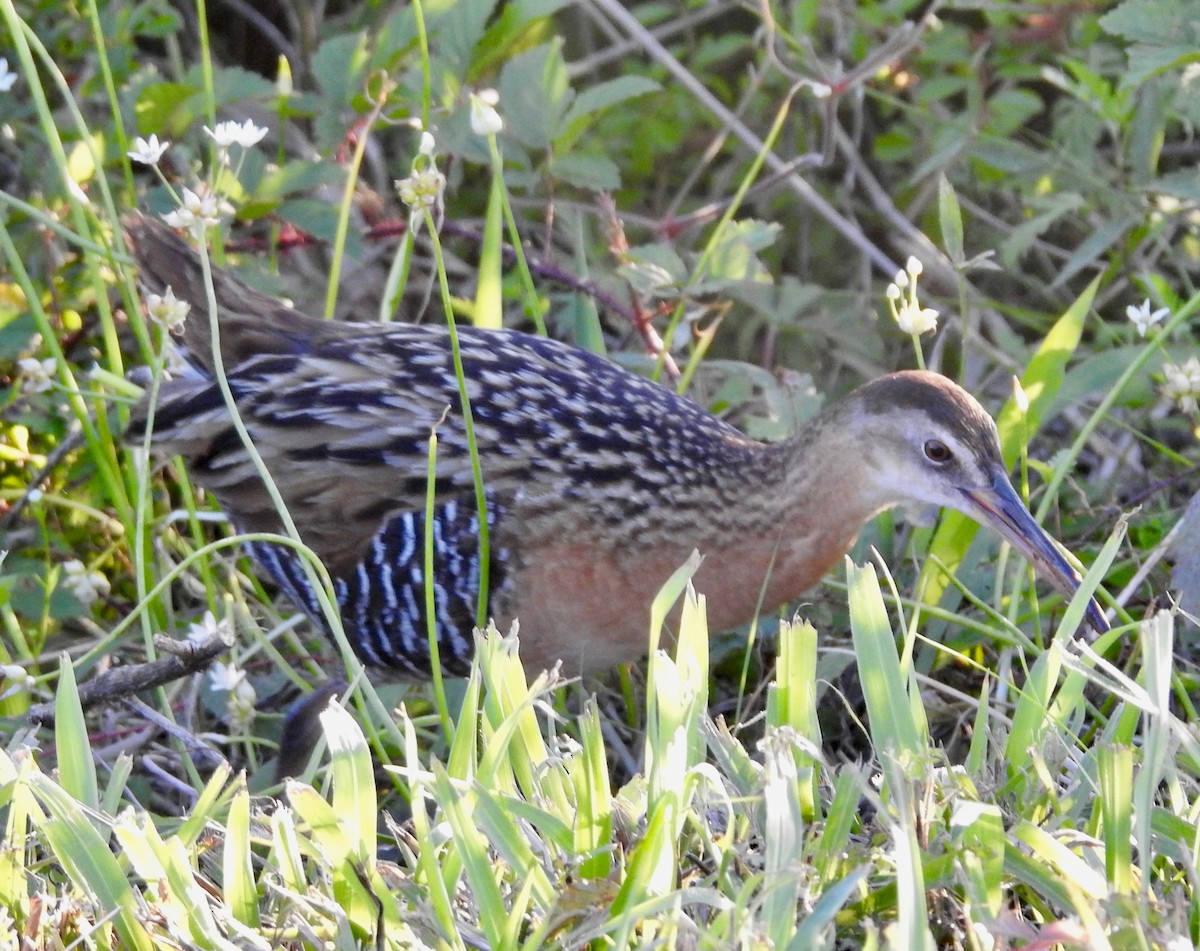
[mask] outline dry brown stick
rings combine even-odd
[[[163,685],[204,669],[218,656],[233,646],[233,632],[221,629],[205,640],[197,643],[173,640],[161,635],[155,637],[155,646],[167,655],[152,661],[118,668],[104,672],[79,685],[78,692],[81,706],[85,709],[127,698],[137,693]],[[32,722],[50,725],[54,722],[54,703],[48,702],[32,706],[28,715]]]

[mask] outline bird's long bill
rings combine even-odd
[[[1003,472],[997,472],[990,487],[983,489],[962,489],[972,512],[983,523],[991,526],[1007,539],[1031,564],[1069,598],[1078,590],[1081,578],[1059,550],[1055,542],[1034,519]],[[1086,614],[1088,622],[1099,634],[1109,629],[1100,606],[1094,598],[1089,603]]]

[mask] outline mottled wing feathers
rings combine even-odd
[[[436,495],[439,502],[472,496],[473,480],[448,332],[445,326],[321,321],[278,304],[218,270],[214,273],[224,368],[239,414],[305,539],[334,572],[354,567],[387,517],[424,508],[430,430],[438,426]],[[507,531],[542,535],[602,524],[616,544],[645,529],[650,512],[671,505],[719,471],[742,464],[748,442],[741,434],[660,385],[642,379],[599,357],[551,340],[512,331],[458,330],[485,483],[501,504],[515,503]],[[277,530],[275,509],[235,430],[212,372],[212,361],[194,351],[209,345],[205,287],[195,252],[162,225],[141,220],[130,226],[130,238],[147,284],[157,290],[168,286],[193,305],[183,340],[193,367],[179,378],[163,383],[156,408],[155,443],[161,450],[183,454],[197,480],[211,491],[243,530]],[[134,437],[145,429],[144,404],[131,424]]]

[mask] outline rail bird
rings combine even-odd
[[[896,372],[858,388],[782,442],[761,444],[676,393],[584,350],[519,331],[461,328],[457,331],[483,481],[489,550],[488,612],[502,627],[519,618],[522,660],[532,670],[562,662],[567,672],[591,672],[638,659],[647,650],[651,600],[693,550],[705,556],[693,582],[707,597],[710,629],[726,630],[782,605],[816,584],[847,551],[865,522],[892,505],[912,503],[953,508],[998,531],[1054,585],[1070,596],[1080,584],[1075,570],[1027,510],[1006,476],[994,422],[972,396],[947,378],[928,372]],[[302,314],[214,268],[220,355],[233,401],[302,538],[329,570],[346,634],[363,663],[412,679],[430,675],[425,585],[432,585],[440,665],[451,676],[469,669],[481,572],[480,513],[447,327],[443,326],[326,321]],[[216,378],[203,269],[195,251],[162,223],[139,217],[127,229],[145,286],[159,293],[167,287],[193,307],[180,340],[186,369],[161,385],[153,414],[153,444],[161,453],[177,454],[241,532],[279,532],[282,521],[236,429]],[[255,560],[305,613],[324,624],[317,600],[293,548],[252,542]],[[429,435],[438,433],[432,519],[426,518]],[[146,430],[150,406],[144,401],[134,412],[128,435],[138,441]],[[428,579],[423,569],[426,532],[433,534],[434,570]],[[1093,628],[1107,628],[1095,600],[1086,614]]]

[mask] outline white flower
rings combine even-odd
[[[70,560],[63,563],[61,584],[67,590],[84,606],[89,606],[109,592],[110,586],[105,576],[97,571],[90,571],[80,560]]]
[[[921,262],[910,255],[904,269],[897,272],[892,283],[887,286],[885,293],[892,316],[902,331],[912,336],[916,336],[935,330],[938,312],[932,308],[922,307],[917,296],[917,280],[923,269]]]
[[[246,148],[251,148],[263,139],[269,130],[265,127],[257,127],[252,120],[248,119],[240,124],[235,121],[229,121],[218,123],[215,129],[205,128],[205,132],[222,148],[227,148],[234,143]]]
[[[1012,387],[1014,400],[1015,404],[1022,415],[1027,415],[1029,410],[1029,402],[1028,397],[1018,377],[1014,375],[1012,378]]]
[[[24,381],[23,387],[26,393],[31,395],[43,393],[51,388],[57,365],[54,358],[41,359],[30,357],[18,360],[17,364]]]
[[[232,692],[245,678],[245,672],[233,663],[215,662],[210,669],[208,674],[211,685],[215,690]]]
[[[500,97],[495,89],[486,89],[470,96],[470,120],[472,131],[476,134],[482,136],[489,136],[497,134],[503,129],[504,125],[503,121],[495,107],[498,103]]]
[[[256,715],[256,704],[257,694],[252,684],[246,679],[245,672],[232,663],[228,664],[216,662],[209,671],[210,682],[215,690],[228,693],[226,707],[229,721],[234,733],[244,733],[248,731]]]
[[[1200,398],[1200,359],[1192,357],[1182,366],[1167,363],[1162,366],[1165,379],[1162,389],[1163,395],[1172,401],[1176,402],[1185,413],[1196,414],[1198,410],[1198,398]]]
[[[220,220],[216,198],[207,192],[202,196],[184,187],[181,208],[163,215],[163,219],[170,227],[182,229],[203,229],[218,224]]]
[[[7,58],[0,56],[0,92],[6,92],[10,91],[18,78],[18,74],[9,69]]]
[[[160,142],[156,134],[152,134],[149,139],[138,137],[134,139],[134,148],[126,153],[129,158],[136,162],[151,166],[156,166],[170,144],[168,140]]]
[[[1140,336],[1144,337],[1149,327],[1157,323],[1170,313],[1169,308],[1160,308],[1151,312],[1151,302],[1147,297],[1140,306],[1129,305],[1126,309],[1127,317],[1136,327]]]
[[[911,335],[920,335],[936,329],[938,311],[930,308],[923,308],[914,300],[909,300],[902,303],[893,315],[902,330]]]
[[[436,146],[436,142],[434,137],[429,131],[422,131],[419,142],[418,154],[429,158],[433,157]]]
[[[230,724],[235,734],[250,734],[257,712],[257,696],[254,686],[247,680],[242,680],[231,693],[228,700],[228,715]]]
[[[190,625],[186,637],[188,643],[197,646],[207,644],[215,638],[225,639],[225,635],[231,623],[226,619],[218,622],[211,611],[206,611],[200,621],[194,622]]]
[[[150,318],[171,332],[182,333],[183,325],[190,310],[190,303],[176,298],[171,287],[168,287],[163,295],[153,294],[148,294],[145,299],[146,311]]]
[[[411,175],[395,182],[400,199],[412,209],[432,207],[437,203],[445,187],[445,176],[433,165],[420,171],[414,170]]]

